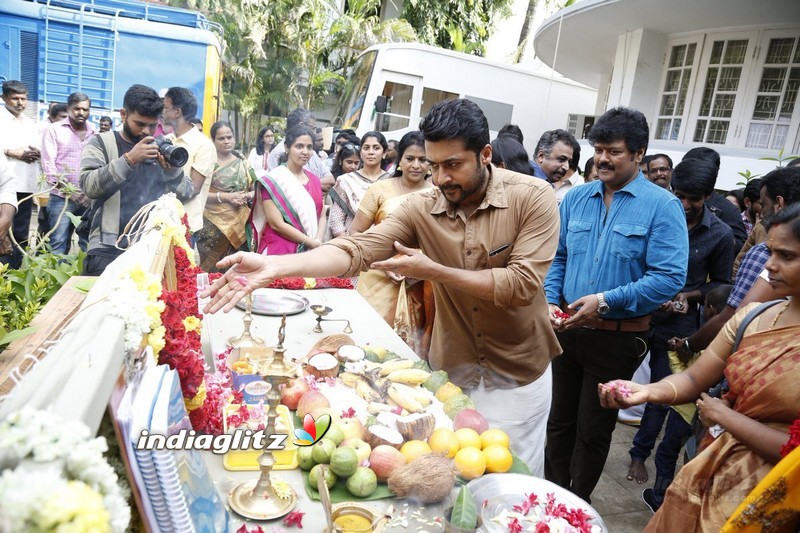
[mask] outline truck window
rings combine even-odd
[[[378,113],[376,119],[376,129],[379,131],[391,131],[408,127],[410,121],[412,97],[413,97],[413,86],[391,81],[386,81],[381,95],[387,97],[387,109],[385,113]]]
[[[513,105],[503,103],[489,100],[472,96],[466,95],[465,98],[469,99],[480,107],[487,119],[490,130],[499,131],[504,125],[512,122]]]
[[[425,87],[423,90],[423,94],[420,112],[420,119],[427,115],[427,114],[433,106],[443,101],[453,100],[459,98],[458,94],[440,90]]]
[[[372,51],[363,54],[358,60],[348,81],[344,89],[342,102],[335,115],[334,122],[341,122],[341,128],[348,128],[357,129],[364,105],[368,84],[371,78],[373,68],[377,55],[377,51]]]

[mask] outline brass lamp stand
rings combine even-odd
[[[230,491],[228,499],[230,507],[239,514],[248,518],[262,520],[269,520],[281,517],[289,513],[297,504],[297,494],[287,483],[286,488],[289,492],[289,498],[282,498],[277,495],[271,480],[271,472],[276,462],[272,451],[266,448],[271,440],[268,437],[265,441],[265,448],[259,457],[260,475],[258,479],[246,481],[237,485]],[[263,361],[265,368],[258,371],[271,386],[267,396],[268,405],[266,435],[276,434],[275,421],[278,415],[276,409],[280,401],[279,386],[288,382],[290,378],[297,376],[298,367],[284,361],[284,347],[286,315],[284,315],[280,327],[278,344],[273,350],[274,356],[271,362]],[[290,434],[286,438],[293,438]]]
[[[228,346],[235,348],[240,347],[256,347],[265,346],[265,342],[263,339],[253,336],[250,331],[251,325],[253,320],[252,315],[252,310],[253,300],[252,293],[248,293],[246,297],[246,302],[245,313],[243,319],[244,329],[241,335],[237,337],[230,337],[227,342]]]

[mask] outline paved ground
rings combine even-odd
[[[655,471],[651,454],[646,463],[649,477],[648,483],[642,485],[626,479],[630,458],[628,451],[637,428],[618,423],[613,435],[610,453],[600,480],[592,495],[592,505],[601,515],[610,533],[640,533],[653,515],[641,499],[641,493],[644,488],[652,487]]]

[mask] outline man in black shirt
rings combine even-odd
[[[682,202],[685,211],[689,240],[689,253],[687,274],[685,286],[671,301],[665,303],[654,313],[650,355],[651,383],[655,383],[670,374],[668,352],[668,340],[675,336],[688,336],[699,328],[700,308],[707,293],[717,286],[730,283],[733,258],[733,238],[731,229],[721,220],[712,214],[706,203],[706,190],[715,183],[717,172],[713,163],[701,160],[684,160],[674,170],[672,181],[675,196]],[[631,463],[627,477],[640,483],[647,481],[647,472],[643,463],[651,453],[670,406],[648,403],[630,450]],[[663,497],[664,486],[655,488]],[[671,480],[671,475],[663,478]]]
[[[111,131],[94,136],[83,150],[80,173],[80,185],[85,194],[94,201],[91,208],[88,252],[84,264],[83,275],[100,275],[110,263],[124,251],[129,243],[124,239],[117,245],[117,240],[127,224],[141,207],[157,199],[166,192],[174,192],[179,199],[190,198],[193,190],[191,179],[185,176],[182,168],[171,167],[160,153],[151,134],[154,130],[163,109],[163,103],[154,89],[141,85],[133,85],[125,94],[120,115],[122,122],[122,130],[117,132]]]
[[[706,205],[709,209],[732,229],[734,241],[734,256],[739,252],[747,238],[747,232],[741,217],[741,213],[738,208],[713,189],[716,183],[716,175],[714,182],[709,190],[705,201]],[[713,164],[716,168],[717,176],[720,168],[720,158],[719,153],[710,148],[704,147],[698,147],[690,150],[684,155],[682,161],[693,159],[705,160]]]

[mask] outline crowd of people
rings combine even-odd
[[[628,479],[647,484],[646,462],[666,421],[664,436],[655,454],[656,484],[643,490],[643,499],[655,513],[649,530],[717,530],[736,515],[738,506],[781,458],[791,424],[800,416],[800,397],[791,383],[800,356],[795,339],[800,321],[800,207],[800,164],[779,168],[724,197],[715,191],[721,159],[715,150],[701,146],[688,151],[676,165],[667,154],[647,154],[650,133],[644,114],[629,108],[612,108],[596,120],[587,137],[594,151],[581,168],[581,147],[573,135],[559,128],[542,133],[530,157],[520,127],[506,124],[492,142],[486,117],[475,103],[461,98],[435,105],[418,127],[395,141],[378,132],[339,131],[327,148],[312,112],[298,108],[287,115],[284,133],[265,125],[247,157],[237,150],[236,132],[229,122],[214,123],[207,138],[196,125],[197,101],[189,90],[175,86],[162,94],[137,84],[125,93],[119,128],[97,131],[87,122],[91,101],[79,92],[71,95],[65,107],[52,106],[52,124],[38,126],[24,115],[27,90],[19,81],[3,83],[3,171],[0,175],[0,252],[13,266],[16,259],[7,234],[24,246],[31,212],[20,202],[39,190],[35,179],[39,163],[51,187],[47,218],[53,251],[67,252],[73,228],[57,215],[66,209],[89,220],[78,246],[86,250],[85,275],[97,275],[126,248],[126,226],[141,207],[169,190],[185,203],[192,241],[204,269],[225,272],[207,291],[212,300],[205,311],[230,310],[242,296],[281,277],[352,277],[358,291],[391,326],[404,325],[403,338],[435,369],[447,370],[451,381],[468,393],[492,426],[506,430],[517,454],[537,476],[545,477],[590,502],[608,455],[619,409],[644,404],[640,427],[632,443]],[[185,166],[173,166],[153,138],[162,131],[188,155]],[[674,474],[686,439],[696,441],[692,460]],[[648,353],[649,384],[630,381]],[[717,398],[706,393],[721,381]],[[770,308],[757,304],[777,300]]]

